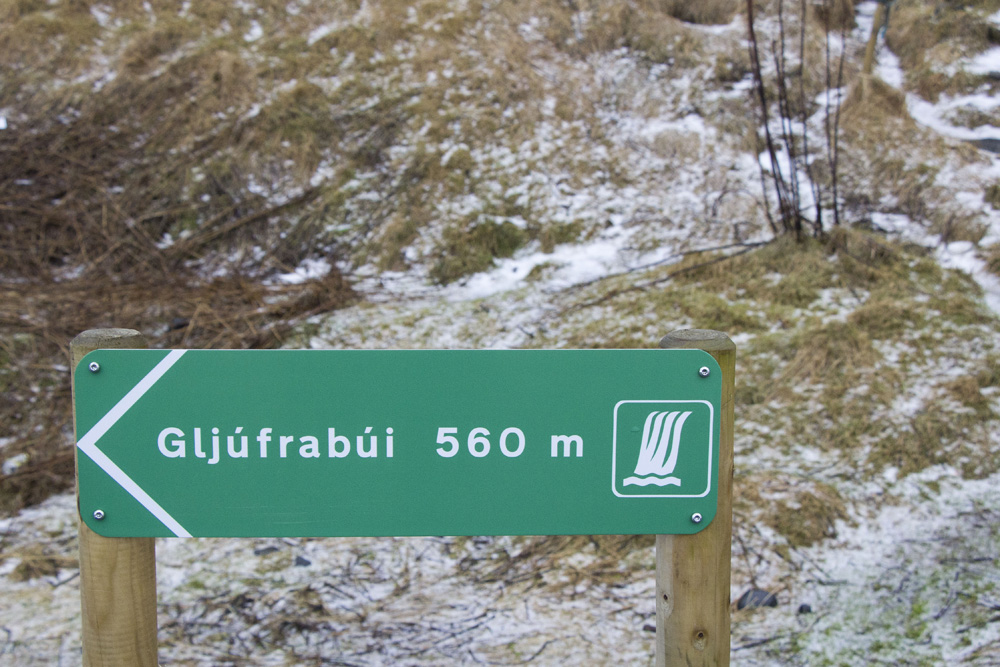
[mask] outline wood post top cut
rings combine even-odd
[[[736,347],[728,335],[720,331],[700,329],[687,329],[673,331],[662,338],[659,344],[659,348],[672,349],[700,349],[711,352],[735,351]]]

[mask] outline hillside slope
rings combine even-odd
[[[72,482],[65,347],[75,332],[95,326],[133,326],[162,347],[471,348],[653,347],[671,329],[693,327],[725,330],[738,345],[733,600],[752,587],[775,592],[779,606],[733,612],[733,664],[1000,664],[998,597],[1000,434],[1000,181],[997,56],[1000,2],[937,5],[897,0],[876,40],[872,75],[863,74],[876,3],[811,5],[801,34],[797,5],[755,4],[758,43],[788,39],[787,62],[765,50],[761,83],[773,101],[770,130],[812,142],[814,177],[798,176],[805,209],[820,201],[824,233],[775,237],[774,169],[791,167],[788,145],[768,160],[748,53],[745,8],[726,3],[558,3],[394,2],[245,4],[170,2],[47,3],[23,1],[0,4],[0,275],[0,385],[3,401],[0,572],[8,594],[0,608],[1,654],[15,664],[75,664],[80,654],[77,567]],[[158,544],[162,664],[643,664],[652,653],[653,553],[648,537],[602,536],[313,540],[163,540]],[[840,123],[836,227],[826,127]],[[783,127],[774,96],[781,71],[799,106]],[[798,35],[809,60],[797,63]]]

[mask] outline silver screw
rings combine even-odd
[[[100,364],[98,362],[94,361],[90,363],[88,367],[89,369],[92,373],[96,373],[99,372],[100,368]]]
[[[94,519],[99,521],[104,519],[105,517],[105,512],[102,510],[98,509],[93,512],[93,515]]]
[[[704,366],[699,369],[698,374],[702,377],[704,378],[709,376],[710,374],[710,369]]]
[[[700,523],[701,522],[703,518],[701,514],[699,513],[694,513],[691,517],[691,521],[696,524]]]

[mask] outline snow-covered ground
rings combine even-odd
[[[161,664],[249,664],[648,664],[653,653],[653,548],[632,549],[604,579],[580,574],[603,556],[587,545],[570,557],[525,561],[525,571],[489,577],[489,561],[516,562],[527,542],[517,538],[425,538],[252,540],[158,540]],[[906,475],[891,465],[873,479],[807,442],[789,442],[781,426],[761,421],[759,411],[737,409],[737,472],[755,481],[757,472],[784,467],[807,483],[839,484],[850,506],[830,525],[830,538],[779,552],[767,550],[775,531],[768,525],[735,522],[733,600],[754,585],[777,592],[779,607],[734,611],[732,664],[1000,664],[1000,573],[1000,474],[978,478],[943,462]],[[527,174],[517,186],[536,197],[534,205],[558,213],[607,218],[607,224],[588,239],[556,246],[550,253],[530,244],[490,269],[444,286],[433,286],[422,267],[395,273],[364,265],[355,272],[361,303],[310,321],[305,339],[312,348],[507,348],[533,346],[561,327],[584,327],[606,313],[598,308],[585,315],[565,312],[595,281],[630,272],[636,275],[678,262],[689,250],[718,247],[733,251],[733,228],[702,229],[686,223],[714,192],[721,199],[732,183],[757,183],[757,161],[729,146],[714,146],[715,130],[694,112],[653,117],[626,113],[606,120],[611,144],[646,145],[660,136],[680,137],[697,158],[679,170],[650,154],[628,187],[588,182],[572,192],[560,188],[560,174]],[[0,664],[74,665],[80,661],[79,579],[75,558],[75,501],[65,493],[0,522],[4,591],[0,605]],[[945,241],[905,215],[876,212],[870,222],[891,237],[926,247],[940,265],[965,273],[981,286],[989,309],[1000,315],[1000,285],[978,248],[1000,241],[1000,213],[982,199],[982,184],[1000,179],[1000,156],[982,152],[974,165],[944,165],[937,180],[955,193],[956,200],[986,222],[982,242]],[[1000,328],[986,324],[969,342],[930,331],[941,343],[942,357],[911,362],[922,369],[902,379],[897,402],[885,408],[887,419],[914,420],[937,399],[937,382],[974,374],[985,352],[1000,349]],[[1000,139],[1000,127],[961,128],[949,122],[957,108],[996,109],[997,99],[977,94],[928,102],[908,92],[906,105],[913,119],[938,135],[953,140]],[[491,146],[490,162],[518,164],[544,160],[561,150],[559,124],[541,122],[521,153]],[[831,288],[802,318],[845,321],[865,295]],[[636,59],[623,49],[597,67],[598,76],[633,77]],[[884,81],[900,89],[904,78],[894,55],[881,48],[877,72]],[[295,283],[330,270],[330,263],[313,258],[277,280]],[[858,5],[859,24],[851,39],[864,43],[876,3]],[[963,64],[971,72],[1000,70],[994,49]],[[786,498],[787,488],[760,477],[764,499]],[[883,346],[884,368],[908,353]],[[764,230],[752,228],[739,244],[765,240]],[[319,41],[336,26],[320,26],[307,37]],[[994,420],[982,436],[995,444],[999,435]],[[244,39],[259,41],[262,27],[254,22]],[[651,338],[677,323],[652,322]],[[742,34],[739,21],[712,34]],[[991,386],[982,393],[994,405],[999,398]],[[710,181],[722,164],[726,181]],[[647,224],[651,212],[670,223]],[[733,333],[739,345],[753,336]]]

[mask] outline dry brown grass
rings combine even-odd
[[[123,36],[119,75],[102,89],[49,87],[45,77],[66,70],[59,49],[77,50],[87,41],[92,17],[73,27],[64,7],[41,12],[22,2],[17,7],[19,21],[0,26],[0,60],[27,64],[14,80],[22,89],[0,88],[0,106],[10,106],[15,131],[0,132],[0,274],[5,278],[0,306],[0,369],[3,385],[0,420],[14,440],[2,450],[4,459],[26,452],[28,462],[0,480],[0,510],[10,510],[35,503],[72,483],[74,473],[69,424],[68,343],[78,332],[95,327],[124,326],[142,330],[153,347],[272,347],[285,341],[295,323],[311,313],[338,308],[351,300],[351,292],[338,271],[301,285],[265,288],[259,280],[267,274],[291,268],[325,242],[321,225],[330,198],[312,189],[277,206],[251,191],[251,168],[270,147],[274,118],[261,113],[257,125],[239,126],[232,121],[256,99],[259,71],[228,42],[199,43],[200,28],[176,18],[178,7],[154,6],[175,16]],[[304,116],[322,111],[294,88],[280,104]],[[320,149],[300,137],[288,142],[288,153],[315,157]],[[324,136],[284,116],[284,130],[317,140]],[[146,16],[141,4],[120,3],[111,8],[122,15]],[[41,36],[59,48],[49,54],[31,50]],[[171,246],[161,247],[164,235],[183,232],[192,234]],[[268,249],[262,258],[250,251],[255,246]],[[205,278],[214,270],[227,278]],[[242,154],[231,152],[242,141]],[[9,2],[1,8],[11,17]]]
[[[178,17],[158,22],[132,36],[121,56],[122,64],[133,73],[144,72],[159,64],[162,58],[173,56],[178,49],[201,32],[196,24]]]
[[[764,522],[787,541],[788,545],[798,548],[806,547],[828,538],[837,537],[836,522],[848,519],[845,503],[833,486],[818,481],[791,477],[771,471],[764,471],[738,477],[734,481],[734,512],[744,511],[753,512],[754,516],[762,517]]]
[[[359,5],[287,14],[284,2],[257,2],[253,13],[217,0],[191,3],[185,15],[180,0],[113,0],[102,7],[112,20],[103,30],[86,4],[1,0],[0,61],[6,66],[0,100],[14,131],[0,133],[0,272],[7,282],[0,312],[0,414],[18,439],[4,448],[3,458],[28,452],[28,462],[0,483],[0,505],[6,510],[34,503],[71,482],[73,474],[68,438],[68,379],[63,371],[68,341],[85,328],[126,325],[145,332],[152,346],[265,347],[282,344],[294,325],[309,314],[341,307],[353,297],[338,271],[295,287],[262,287],[261,279],[319,254],[334,261],[340,251],[332,227],[345,215],[343,187],[359,170],[385,173],[375,187],[388,188],[393,176],[387,152],[411,118],[434,118],[443,137],[457,118],[440,116],[448,81],[414,103],[414,90],[388,91],[372,84],[373,56],[380,52],[391,69],[395,44],[422,29],[434,42],[413,63],[429,71],[447,58],[462,57],[464,30],[481,16],[476,6],[456,13],[446,3],[417,3],[417,22],[409,22],[409,2],[371,2],[369,17],[359,19]],[[442,169],[434,155],[400,165],[407,188],[400,207],[379,202],[354,213],[368,223],[360,232],[385,244],[385,264],[393,264],[428,216],[438,183],[462,171],[457,164]],[[514,41],[481,45],[491,66],[475,93],[497,98],[482,117],[460,118],[466,132],[491,132],[489,111],[537,97],[541,86],[530,52],[514,26],[506,26]],[[117,73],[101,86],[64,83],[94,64]],[[342,18],[345,25],[309,46],[304,35],[317,25]],[[318,188],[306,185],[323,159],[334,165],[330,180]],[[253,16],[265,32],[252,46],[243,38]],[[334,75],[344,77],[335,95],[313,82]],[[283,193],[279,204],[260,192]],[[344,71],[348,55],[356,61],[355,69]]]
[[[944,72],[960,58],[972,56],[985,50],[1000,40],[996,30],[985,18],[998,9],[996,1],[958,4],[942,3],[933,4],[917,0],[900,0],[893,5],[885,37],[887,45],[899,58],[906,75],[906,87],[931,101],[936,101],[939,95],[945,92],[954,93],[977,87],[985,81],[984,77],[972,76],[960,71],[953,75]]]
[[[18,558],[19,562],[11,574],[9,575],[12,581],[21,582],[41,577],[50,577],[56,575],[60,569],[69,569],[78,567],[77,559],[51,553],[39,544],[22,550],[17,550],[4,554],[4,558]]]
[[[887,84],[877,77],[861,75],[851,84],[848,94],[843,103],[841,111],[843,121],[846,126],[858,124],[879,125],[890,119],[908,118],[905,96],[898,90]]]
[[[819,25],[826,31],[852,30],[856,25],[855,16],[855,0],[824,0],[811,5],[812,14]]]
[[[961,4],[951,6],[947,3],[935,5],[917,0],[900,0],[893,5],[891,17],[886,35],[887,44],[900,59],[901,64],[906,70],[917,69],[926,63],[947,64],[962,56],[974,55],[990,47],[992,39],[990,25],[983,14],[971,11]]]
[[[876,109],[871,116],[854,112],[862,109],[859,105],[844,125],[845,145],[841,169],[848,206],[855,215],[867,216],[867,211],[878,207],[873,202],[893,202],[891,212],[903,213],[915,221],[927,224],[937,221],[946,223],[947,219],[956,208],[944,189],[937,184],[940,163],[935,157],[951,150],[942,138],[916,125],[909,116],[899,117],[878,113]],[[920,145],[922,160],[916,160],[910,146]]]
[[[278,347],[286,342],[295,322],[311,314],[333,310],[351,302],[353,294],[338,272],[300,285],[269,287],[241,277],[207,280],[184,274],[162,275],[153,271],[136,274],[127,284],[107,278],[55,282],[24,283],[4,288],[0,295],[0,349],[15,377],[0,402],[0,416],[21,435],[4,449],[5,457],[28,452],[29,460],[12,474],[0,478],[0,510],[9,511],[38,502],[52,493],[72,485],[74,474],[73,449],[66,447],[66,434],[71,431],[69,373],[52,369],[69,363],[68,342],[78,333],[91,328],[127,326],[144,332],[152,348],[180,347],[237,349]]]
[[[644,52],[652,62],[669,64],[684,68],[698,65],[704,53],[704,37],[695,30],[685,25],[681,20],[671,16],[647,11],[639,14],[630,27],[629,46]]]
[[[778,385],[783,391],[810,383],[833,383],[846,386],[859,371],[871,367],[879,357],[868,335],[863,331],[849,324],[833,323],[808,330],[794,340],[795,355],[782,373]]]
[[[984,418],[990,412],[974,410],[978,402],[969,393],[967,383],[962,382],[943,387],[946,395],[952,396],[956,393],[972,401],[973,410],[956,413],[955,408],[939,399],[927,405],[926,409],[914,416],[901,432],[876,441],[869,454],[868,463],[875,469],[883,469],[890,466],[897,467],[901,476],[941,464],[956,465],[967,478],[981,478],[997,470],[998,455],[993,444],[989,428]]]
[[[79,76],[88,61],[79,57],[81,50],[92,48],[101,31],[98,23],[84,8],[63,6],[51,11],[39,8],[32,2],[17,3],[13,2],[0,7],[0,21],[0,64],[3,62],[5,85],[0,87],[0,105],[6,101],[2,98],[19,97],[25,93],[20,88],[25,81],[29,81],[39,72],[68,79]]]
[[[1000,275],[1000,245],[995,244],[986,247],[984,250],[985,257],[987,264],[987,268],[996,275]]]
[[[530,21],[540,22],[540,30],[548,45],[578,56],[626,47],[643,52],[651,61],[689,66],[695,64],[703,41],[702,36],[687,27],[676,14],[701,18],[697,22],[713,23],[713,17],[729,16],[721,23],[728,23],[734,14],[729,8],[737,4],[729,0],[713,0],[709,2],[689,3],[664,2],[660,0],[642,0],[633,4],[602,0],[591,3],[586,9],[553,0],[542,0],[530,3],[506,2],[496,8],[497,14],[503,18],[500,38],[498,44],[516,54],[524,52],[523,41],[515,28]],[[682,9],[681,4],[691,5],[689,10]]]
[[[931,218],[930,231],[940,236],[941,242],[946,243],[958,241],[967,241],[977,245],[986,235],[989,230],[989,226],[980,213],[959,212],[947,209],[933,211]]]
[[[740,9],[742,3],[737,0],[659,0],[656,4],[660,10],[680,20],[691,23],[711,25],[716,24],[729,24]]]
[[[869,300],[850,314],[847,323],[858,328],[874,339],[889,339],[900,336],[921,326],[925,323],[923,314],[906,301],[900,301],[885,297],[876,297]]]
[[[564,569],[569,578],[557,583],[556,587],[574,590],[580,582],[603,584],[617,584],[626,574],[623,565],[624,558],[633,552],[644,549],[650,550],[654,543],[654,535],[594,535],[590,536],[532,536],[520,538],[520,548],[513,557],[505,551],[496,554],[490,559],[471,557],[464,559],[460,564],[461,570],[474,572],[478,582],[502,582],[506,585],[534,581],[542,583],[546,574],[571,555],[589,551],[595,556],[588,566]]]
[[[985,417],[991,416],[992,411],[989,399],[982,393],[979,380],[974,377],[966,375],[945,384],[945,390],[956,400],[963,405],[972,409],[979,415]]]

